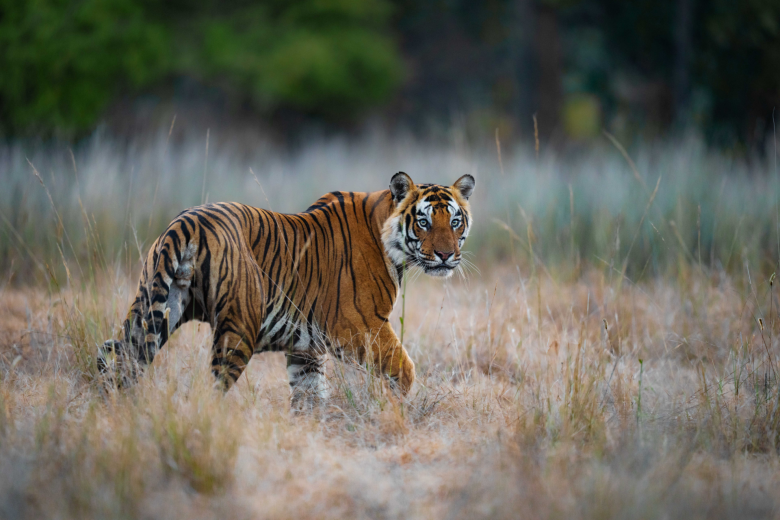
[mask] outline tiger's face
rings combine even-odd
[[[418,266],[427,274],[440,277],[450,277],[461,262],[461,248],[467,236],[472,222],[468,200],[474,190],[475,180],[471,175],[463,175],[451,186],[425,184],[417,186],[407,174],[400,172],[391,177],[390,190],[395,206],[383,229],[382,237],[385,248],[394,265]]]

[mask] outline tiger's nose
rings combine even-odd
[[[443,261],[445,261],[454,254],[453,253],[453,252],[434,251],[437,256]]]

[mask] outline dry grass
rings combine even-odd
[[[527,273],[504,269],[446,283],[420,278],[408,286],[405,335],[420,378],[407,399],[398,399],[364,368],[331,364],[332,399],[311,413],[291,414],[282,354],[257,355],[236,387],[224,396],[213,389],[208,367],[208,326],[189,324],[176,333],[140,384],[130,391],[104,393],[88,376],[95,345],[119,321],[133,284],[122,275],[113,279],[119,289],[98,295],[105,283],[51,293],[5,288],[0,296],[0,516],[11,518],[349,518],[608,518],[724,518],[777,516],[779,395],[776,375],[778,322],[776,301],[770,314],[769,285],[689,271],[686,278],[633,285],[593,270],[575,282],[562,282],[542,275],[539,289]]]
[[[124,147],[95,136],[72,154],[45,145],[0,147],[0,171],[8,172],[8,190],[0,190],[0,518],[779,518],[780,324],[777,284],[769,284],[780,251],[779,176],[766,161],[740,163],[704,149],[695,141],[640,148],[633,171],[611,145],[566,157],[517,149],[496,163],[495,149],[471,149],[457,139],[441,146],[383,137],[309,144],[292,156],[260,144],[244,157],[225,143],[213,145],[206,165],[200,139],[169,144],[165,137]],[[208,367],[209,326],[189,324],[176,333],[136,388],[108,392],[94,379],[96,346],[115,332],[130,300],[139,261],[151,240],[180,209],[208,199],[238,200],[282,211],[299,211],[323,192],[335,189],[371,190],[380,187],[400,168],[425,181],[444,182],[475,172],[479,183],[473,201],[476,223],[468,243],[482,272],[443,283],[421,276],[407,285],[404,338],[419,377],[408,398],[398,399],[369,368],[330,362],[331,400],[305,413],[291,413],[283,355],[260,354],[227,396],[215,391]],[[399,330],[400,304],[391,320]]]

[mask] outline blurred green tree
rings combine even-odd
[[[347,117],[387,99],[399,85],[403,72],[400,56],[386,30],[392,13],[386,0],[316,0],[251,2],[244,0],[207,0],[158,2],[154,0],[34,0],[28,1],[0,0],[0,125],[5,134],[44,133],[72,133],[91,128],[112,99],[121,93],[133,94],[166,78],[188,76],[219,88],[265,113],[282,106],[327,117]]]
[[[188,73],[200,75],[207,80],[216,81],[248,98],[256,108],[267,110],[281,104],[311,113],[327,116],[352,115],[356,112],[384,101],[393,93],[401,78],[401,61],[392,39],[382,33],[390,14],[389,5],[379,0],[306,0],[295,2],[268,2],[260,4],[237,2],[234,8],[227,10],[224,2],[220,3],[221,17],[205,16],[196,22],[195,36],[188,46],[198,52],[188,61],[192,68]]]
[[[6,133],[64,131],[89,128],[108,102],[123,88],[137,88],[156,80],[169,69],[168,47],[171,35],[161,25],[149,20],[135,0],[33,0],[21,2],[14,0],[0,0],[0,125]]]

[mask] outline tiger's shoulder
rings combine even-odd
[[[318,210],[336,206],[343,207],[357,203],[361,203],[368,198],[371,194],[363,192],[341,191],[332,191],[322,196],[305,210],[303,213],[311,213]]]

